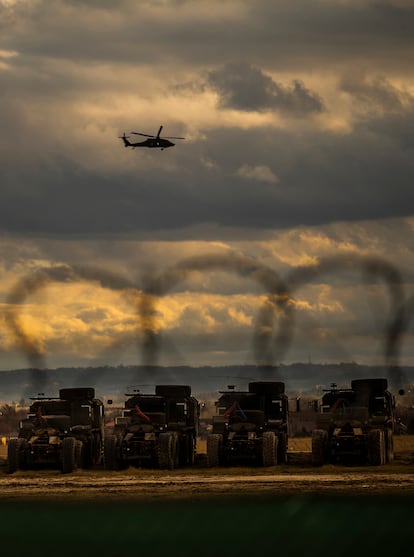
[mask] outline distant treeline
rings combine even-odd
[[[153,392],[155,384],[170,383],[191,385],[194,393],[213,392],[224,389],[231,384],[240,389],[246,388],[249,381],[258,380],[276,380],[285,382],[287,391],[300,394],[315,393],[335,382],[340,386],[349,386],[352,379],[374,377],[387,377],[393,390],[393,376],[385,367],[361,365],[352,362],[332,364],[294,363],[285,365],[261,367],[253,365],[205,366],[196,367],[186,366],[165,367],[161,366],[124,366],[64,367],[42,371],[42,378],[47,377],[43,389],[45,396],[57,396],[60,388],[83,386],[94,386],[98,396],[123,396],[126,392],[137,389],[143,392]],[[32,383],[37,370],[29,369],[18,369],[7,371],[0,371],[0,400],[18,400],[30,396],[37,396]],[[399,367],[398,373],[406,386],[414,382],[414,366]]]

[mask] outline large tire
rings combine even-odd
[[[65,437],[62,442],[62,473],[71,473],[76,470],[77,466],[77,462],[76,439],[73,437]]]
[[[175,456],[174,451],[175,436],[171,433],[167,432],[165,433],[160,433],[158,441],[158,465],[160,469],[168,469],[170,470],[174,468],[174,460]]]
[[[91,468],[93,464],[93,437],[91,436],[84,444],[83,450],[84,456],[83,460],[84,468],[87,469]]]
[[[277,463],[278,439],[273,431],[268,431],[263,433],[262,438],[262,465],[265,467],[275,466]]]
[[[179,466],[193,466],[195,459],[195,450],[194,437],[192,432],[188,432],[180,436],[180,440],[179,447],[180,451]]]
[[[219,466],[222,462],[222,456],[223,436],[220,434],[209,434],[207,437],[207,467],[214,467]]]
[[[111,434],[105,436],[104,445],[104,466],[106,470],[119,470],[121,467],[121,458],[119,442],[118,436]]]
[[[172,444],[172,456],[173,464],[172,469],[178,468],[180,465],[180,440],[178,435],[175,431],[171,433],[173,439]]]
[[[278,436],[278,463],[281,464],[286,464],[287,462],[287,447],[288,449],[287,435],[285,432],[281,432]]]
[[[386,459],[385,455],[386,451],[385,444],[384,432],[379,429],[374,429],[368,433],[368,465],[378,466],[384,464]]]
[[[20,469],[24,468],[24,459],[25,461],[24,452],[24,448],[26,443],[24,439],[20,438],[11,438],[8,445],[7,462],[7,469],[8,473],[13,473]]]
[[[100,465],[103,463],[103,452],[104,446],[103,441],[103,437],[100,433],[96,433],[95,436],[95,440],[96,442],[95,447],[96,451],[95,456],[95,464]]]
[[[312,466],[322,466],[326,460],[327,452],[327,446],[328,438],[327,431],[321,429],[317,429],[312,431]]]
[[[102,447],[100,434],[96,432],[91,432],[86,443],[84,443],[84,467],[88,469],[96,465],[101,463],[102,457]]]
[[[394,441],[393,434],[392,430],[388,430],[386,436],[386,461],[390,463],[394,461]]]
[[[187,451],[186,460],[186,464],[189,466],[193,466],[195,462],[195,456],[196,448],[194,435],[192,433],[188,433],[186,437],[186,447]]]
[[[19,469],[24,470],[28,469],[28,443],[26,439],[20,438],[21,445],[20,446],[20,450],[18,454],[19,459],[18,463],[19,467]]]
[[[75,445],[75,454],[76,468],[80,469],[84,468],[84,445],[82,441],[80,440],[76,440]]]

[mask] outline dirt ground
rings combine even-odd
[[[108,472],[101,468],[77,471],[73,474],[63,475],[57,470],[20,471],[12,475],[6,473],[7,446],[0,446],[0,499],[6,501],[23,499],[86,500],[126,498],[140,500],[166,498],[178,499],[187,498],[195,499],[218,495],[236,495],[259,496],[304,494],[383,495],[414,496],[414,436],[400,436],[395,439],[395,462],[379,467],[326,465],[320,468],[312,468],[310,460],[311,438],[295,438],[289,440],[288,464],[267,468],[238,466],[238,467],[209,469],[201,465],[188,469],[165,471],[131,467],[124,471]],[[205,445],[201,442],[197,448],[201,455],[205,450]]]

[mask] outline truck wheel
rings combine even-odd
[[[384,432],[379,429],[374,429],[368,433],[368,464],[375,466],[378,466],[384,464],[385,458],[385,445]]]
[[[62,473],[72,473],[76,468],[76,439],[73,437],[65,437],[62,442]]]
[[[104,445],[104,466],[106,470],[119,470],[121,466],[121,460],[119,442],[117,435],[110,434],[105,436]]]
[[[99,433],[97,434],[96,435],[96,464],[100,465],[101,464],[103,463],[103,451],[104,447],[102,435]]]
[[[326,430],[312,430],[312,466],[322,466],[326,459],[327,444],[328,438]]]
[[[179,448],[180,452],[179,459],[179,466],[190,466],[194,465],[194,438],[192,433],[188,432],[184,433],[180,436],[179,443]]]
[[[187,439],[187,465],[192,466],[194,465],[195,461],[195,440],[193,434],[188,434]]]
[[[281,432],[278,436],[278,459],[277,459],[279,464],[286,464],[287,462],[287,436],[285,432]]]
[[[277,455],[278,439],[275,435],[273,431],[268,431],[263,433],[262,438],[262,465],[265,467],[273,466],[277,464]]]
[[[19,457],[18,463],[19,469],[24,470],[28,469],[28,444],[27,440],[22,438],[21,441],[20,451],[18,453],[18,459]]]
[[[178,435],[175,431],[171,434],[172,438],[172,453],[173,469],[175,469],[179,467],[181,458],[180,460],[181,453],[180,440]]]
[[[386,435],[385,431],[382,431],[382,464],[386,464],[387,460],[387,442]]]
[[[84,468],[84,446],[82,441],[78,440],[76,440],[75,445],[75,456],[76,468],[80,469]]]
[[[7,462],[7,469],[8,473],[13,473],[20,469],[24,468],[24,454],[25,440],[21,438],[11,438],[8,445]]]
[[[207,466],[212,467],[219,466],[222,460],[222,456],[223,436],[220,434],[209,434],[207,437]]]
[[[387,454],[387,462],[391,463],[394,459],[394,445],[393,432],[389,429],[386,436]]]
[[[93,432],[90,438],[88,450],[88,459],[84,466],[89,468],[93,466],[101,463],[102,455],[102,448],[101,437],[99,433]]]
[[[173,434],[166,432],[168,433],[160,433],[158,441],[158,464],[160,469],[170,469],[170,470],[174,468],[174,460],[175,456],[174,451],[174,446],[175,440]]]

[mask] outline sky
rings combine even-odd
[[[414,203],[414,5],[408,0],[167,0],[0,0],[0,370],[38,365],[47,367],[161,363],[165,365],[216,365],[257,363],[332,362],[384,363],[395,323],[399,337],[393,355],[403,364],[414,365],[413,319]],[[125,149],[119,137],[133,131],[154,135],[163,124],[163,135],[186,137],[170,149]]]

